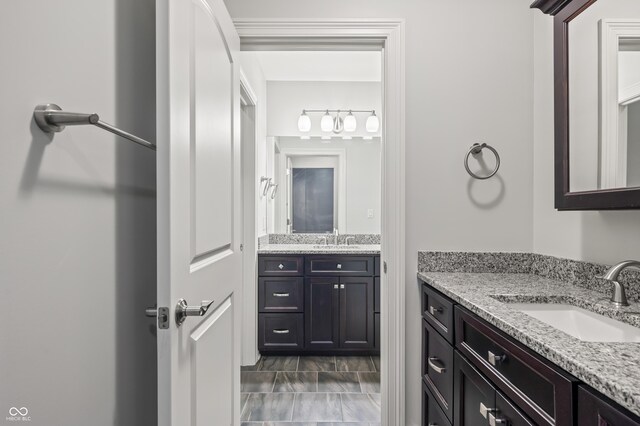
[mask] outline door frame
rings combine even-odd
[[[337,221],[340,228],[345,229],[347,224],[346,213],[346,207],[347,203],[346,196],[346,155],[346,149],[339,148],[331,149],[325,151],[312,148],[281,148],[280,155],[283,160],[294,157],[319,156],[338,157],[338,181],[335,183],[338,189],[337,202]],[[279,223],[280,229],[284,229],[282,227],[283,223],[286,230],[286,221],[288,213],[281,205],[279,217],[276,218]],[[283,168],[279,167],[277,175],[279,182],[284,183],[286,176],[283,172]],[[340,233],[346,233],[344,230]],[[285,193],[283,190],[283,197]]]
[[[382,425],[405,425],[405,186],[405,24],[403,19],[285,19],[235,19],[234,23],[241,40],[241,50],[383,50],[383,99],[384,111],[382,123],[382,190],[381,255],[383,266],[381,293],[381,348],[382,370],[381,375]]]

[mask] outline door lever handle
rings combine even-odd
[[[176,322],[179,327],[182,324],[188,316],[204,316],[214,301],[204,300],[202,301],[200,306],[189,306],[185,299],[180,299],[176,305],[175,316]]]

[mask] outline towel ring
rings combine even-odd
[[[488,179],[492,177],[496,174],[499,169],[500,165],[500,157],[497,151],[491,146],[485,143],[480,144],[474,143],[471,147],[467,153],[465,157],[464,164],[465,168],[469,175],[476,179],[483,180]],[[489,149],[495,156],[496,160],[496,164],[494,169],[489,175],[485,176],[479,176],[472,172],[469,167],[468,163],[470,154],[473,154],[474,156],[480,153],[484,148]]]

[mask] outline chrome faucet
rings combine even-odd
[[[625,306],[629,306],[624,286],[618,280],[619,275],[625,268],[632,268],[640,270],[640,261],[631,260],[627,260],[619,263],[609,268],[609,269],[601,278],[610,281],[614,287],[614,291],[610,300],[618,307]]]
[[[337,228],[334,228],[334,245],[338,245],[338,242],[339,232]]]
[[[324,241],[323,243],[325,246],[329,244],[328,243],[327,236],[321,236],[317,238],[319,239],[323,239]]]
[[[351,245],[351,241],[354,241],[355,239],[355,237],[353,236],[348,236],[347,238],[346,236],[345,243],[347,246]]]

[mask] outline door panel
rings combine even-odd
[[[307,349],[324,349],[337,348],[339,344],[339,278],[335,277],[333,278],[329,277],[317,278],[306,278],[305,299],[305,340]]]
[[[199,0],[192,0],[191,9],[192,28],[191,71],[191,125],[190,154],[192,173],[191,177],[192,231],[194,254],[194,261],[200,261],[205,258],[230,248],[232,233],[232,184],[233,147],[232,140],[233,121],[232,121],[233,71],[232,59],[216,24],[215,19],[207,4]]]
[[[373,278],[369,277],[365,278],[345,277],[340,277],[340,336],[341,348],[365,349],[374,347],[373,316],[373,310],[374,306],[373,301],[374,294],[373,283]]]
[[[241,232],[241,216],[239,71],[236,65],[239,49],[239,38],[222,0],[156,0],[157,176],[158,306],[169,308],[169,329],[158,329],[158,424],[162,426],[239,424],[240,309],[236,307],[242,283]],[[180,299],[185,299],[196,315],[203,301],[214,301],[201,316],[188,316],[180,326],[175,319],[176,306]]]

